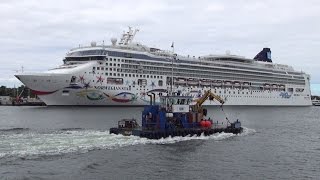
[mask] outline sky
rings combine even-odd
[[[13,86],[19,86],[19,82],[13,75],[21,70],[23,65],[24,72],[34,72],[43,71],[61,65],[63,58],[69,49],[82,45],[88,45],[92,41],[109,43],[112,37],[119,38],[122,32],[130,26],[140,29],[135,40],[149,46],[164,49],[169,49],[173,41],[175,45],[175,50],[178,54],[196,56],[211,54],[223,54],[227,51],[239,55],[252,58],[264,47],[270,47],[272,52],[272,58],[275,63],[292,65],[298,71],[303,71],[311,75],[312,90],[314,94],[320,95],[320,63],[319,59],[320,43],[320,0],[301,1],[291,0],[265,0],[261,1],[251,0],[158,0],[154,1],[148,0],[119,0],[115,1],[93,0],[84,1],[80,0],[12,0],[8,1],[0,0],[0,85]]]

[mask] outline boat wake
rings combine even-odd
[[[227,133],[217,133],[210,136],[203,136],[169,137],[164,139],[154,140],[132,136],[128,136],[109,134],[109,131],[103,131],[80,129],[77,128],[73,129],[63,129],[56,131],[39,132],[28,129],[27,130],[19,129],[19,133],[4,133],[4,130],[0,135],[0,159],[7,158],[26,158],[31,159],[39,157],[48,156],[62,155],[70,153],[85,153],[92,150],[109,149],[114,149],[133,145],[156,144],[170,144],[183,141],[196,140],[214,140],[218,141],[237,136],[243,136],[255,133],[254,129],[245,128],[242,134],[238,135]],[[12,130],[16,131],[17,129]]]

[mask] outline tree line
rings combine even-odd
[[[15,88],[17,87],[11,88],[4,86],[0,86],[0,96],[5,96],[16,97],[20,95],[21,98],[31,97],[32,98],[36,96],[36,95],[32,93],[32,90],[31,90],[27,87],[23,85],[20,85],[22,86]]]

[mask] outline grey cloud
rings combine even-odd
[[[14,72],[10,69],[16,69],[23,65],[31,71],[38,70],[45,70],[61,64],[63,56],[68,50],[81,44],[88,44],[92,40],[101,42],[104,38],[108,42],[111,37],[118,37],[128,25],[134,26],[142,29],[137,35],[136,40],[148,45],[165,49],[169,49],[172,41],[175,41],[175,48],[177,52],[185,55],[189,54],[197,56],[216,53],[221,54],[228,50],[234,53],[248,57],[252,57],[265,46],[271,47],[274,61],[278,63],[293,65],[297,70],[301,69],[311,74],[313,83],[320,83],[318,53],[320,38],[319,32],[320,28],[318,21],[320,17],[320,2],[315,0],[305,1],[277,0],[255,1],[251,0],[215,1],[206,0],[192,1],[149,1],[145,0],[137,1],[78,1],[74,0],[66,1],[61,0],[51,1],[47,0],[41,1],[32,0],[24,1],[13,0],[15,1],[0,2],[0,37],[0,62],[4,65],[4,69],[0,69],[0,75],[12,80]]]

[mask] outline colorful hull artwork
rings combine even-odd
[[[106,97],[103,92],[102,92],[98,90],[83,90],[79,92],[76,95],[80,97],[85,97],[90,100],[101,100],[105,98],[106,98]]]
[[[132,102],[133,101],[137,100],[137,95],[134,94],[129,92],[122,92],[115,95],[110,95],[103,92],[99,90],[94,90],[90,89],[88,90],[83,90],[77,93],[76,95],[80,97],[85,97],[90,100],[101,100],[107,98],[115,102],[124,103]]]
[[[105,93],[103,94],[108,97],[110,97],[108,98],[115,102],[124,103],[132,102],[133,101],[137,100],[137,95],[136,95],[132,93],[126,92],[122,92],[120,93],[119,93],[113,96],[109,95]]]

